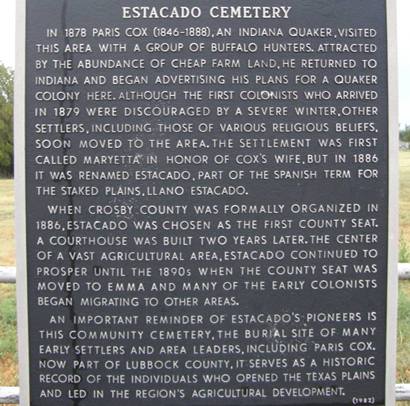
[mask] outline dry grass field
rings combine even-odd
[[[400,155],[400,228],[402,239],[405,245],[410,247],[410,152],[401,152]],[[410,258],[408,260],[410,263]],[[409,252],[410,255],[410,249]]]
[[[14,227],[14,199],[13,180],[9,179],[1,179],[0,182],[0,265],[14,265],[15,261]]]
[[[16,352],[16,342],[15,289],[14,285],[0,284],[0,386],[7,385],[16,386],[18,381],[16,363],[17,359]],[[15,265],[14,221],[14,200],[13,181],[9,179],[0,179],[0,265]]]
[[[410,382],[410,281],[400,282],[399,299],[397,347],[397,382]],[[400,240],[400,262],[410,262],[410,152],[400,152],[400,201],[399,216],[401,237]],[[410,402],[397,402],[401,406],[410,406]]]
[[[7,385],[17,385],[18,381],[16,363],[17,359],[16,352],[15,290],[13,285],[0,285],[0,386]],[[15,265],[15,252],[13,222],[14,205],[13,180],[0,179],[0,265]],[[397,353],[397,382],[410,382],[410,282],[401,282],[399,296],[399,322],[397,342],[398,346]],[[410,262],[410,152],[400,152],[400,228],[401,232],[400,249],[400,261],[405,262]],[[410,406],[410,402],[399,402],[399,406]]]

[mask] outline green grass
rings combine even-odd
[[[410,262],[410,250],[409,245],[401,236],[399,244],[399,262]]]
[[[17,339],[16,316],[16,309],[15,286],[11,285],[0,284],[0,386],[14,386],[18,383],[17,360]]]
[[[9,354],[15,356],[16,346],[16,336],[15,338],[16,330],[16,299],[11,295],[4,295],[0,300],[0,306],[1,310],[0,317],[0,357],[3,357]]]
[[[409,246],[407,242],[404,238],[403,236],[400,237],[399,246],[399,262],[404,263],[409,263],[410,261],[410,250]]]
[[[0,385],[17,385],[16,352],[16,325],[15,302],[15,287],[11,285],[0,285]],[[397,354],[397,382],[410,382],[410,281],[401,281],[399,288],[398,319]],[[0,179],[0,265],[14,265],[15,261],[14,234],[14,203],[13,180]],[[399,249],[400,262],[410,262],[410,152],[400,152],[400,225],[401,235]],[[410,406],[410,402],[399,402],[399,406]]]
[[[397,354],[396,358],[397,362],[397,369],[396,382],[399,383],[410,383],[410,281],[401,281],[399,285],[398,316],[397,345]],[[410,402],[397,402],[397,406],[410,406]]]

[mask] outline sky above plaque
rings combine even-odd
[[[407,124],[410,125],[410,54],[408,51],[408,38],[410,38],[410,24],[408,24],[408,19],[410,15],[410,0],[397,0],[398,16],[398,39],[399,69],[399,122],[401,127]],[[0,53],[0,61],[13,69],[15,65],[15,0],[2,0],[0,6],[0,36],[1,40]]]

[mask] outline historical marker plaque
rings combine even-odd
[[[20,349],[23,405],[42,406],[95,405],[304,405],[393,404],[394,359],[394,301],[395,271],[393,212],[394,171],[395,119],[389,112],[389,51],[387,46],[389,11],[385,1],[285,0],[281,2],[197,1],[31,0],[20,4],[19,19],[27,28],[20,42],[20,77],[17,153],[19,220],[26,237],[20,237]]]

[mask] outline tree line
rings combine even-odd
[[[0,63],[0,175],[5,176],[12,176],[14,171],[13,168],[13,84],[14,74],[11,70],[4,66],[4,64]]]
[[[400,130],[400,140],[404,142],[410,142],[410,125],[406,125],[404,129]]]

